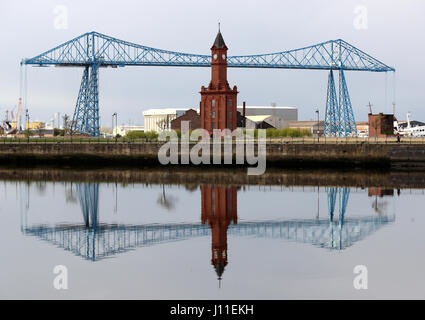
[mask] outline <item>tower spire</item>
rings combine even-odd
[[[213,44],[213,48],[214,47],[218,49],[226,49],[227,51],[227,47],[222,36],[220,29],[220,22],[219,25],[219,29],[217,35]]]

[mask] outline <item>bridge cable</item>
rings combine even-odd
[[[383,112],[386,113],[387,109],[387,104],[388,88],[387,90],[388,84],[388,75],[386,71],[385,73],[385,94],[384,105]]]
[[[396,73],[397,72],[393,71],[393,100],[394,112],[394,116],[395,114],[396,98]]]
[[[27,65],[25,65],[24,74],[24,107],[26,111],[27,109],[27,96],[28,98],[27,91],[28,93],[27,85],[28,81],[27,78]],[[26,125],[25,123],[25,127],[26,129]]]
[[[19,85],[19,99],[21,99],[21,103],[22,101],[23,93],[23,68],[24,68],[22,64],[20,64],[20,68]],[[22,103],[21,104],[20,106],[18,105],[17,115],[16,122],[16,130],[19,131],[20,131],[20,108],[22,108]],[[19,101],[18,102],[19,104]]]

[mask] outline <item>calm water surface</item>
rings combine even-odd
[[[161,185],[104,183],[0,181],[0,244],[0,298],[130,298],[153,299],[235,299],[358,298],[425,298],[425,240],[424,189],[367,189],[334,187],[205,185]],[[69,290],[57,291],[53,286],[55,265],[67,266]],[[368,270],[368,290],[356,290],[353,286],[355,265],[365,265]]]

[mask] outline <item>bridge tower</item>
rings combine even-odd
[[[333,72],[332,68],[329,72],[328,83],[326,106],[324,129],[324,135],[328,137],[345,137],[352,136],[357,134],[357,129],[353,111],[343,69],[339,69],[339,94],[337,94]]]
[[[79,92],[77,100],[71,125],[71,133],[78,133],[93,136],[100,136],[99,111],[99,91],[98,87],[99,79],[99,68],[103,59],[95,54],[96,50],[95,34],[91,34],[87,39],[87,54],[89,58],[88,62],[84,67],[84,69]]]
[[[202,85],[201,92],[200,114],[201,116],[201,128],[208,130],[211,135],[214,129],[227,129],[234,130],[237,126],[237,87],[235,86],[231,89],[227,80],[227,47],[219,29],[215,40],[211,49],[211,80],[207,89]]]
[[[344,223],[344,219],[347,207],[350,192],[350,188],[345,187],[339,188],[332,187],[327,189],[328,207],[329,219],[330,241],[330,246],[333,248],[335,244],[334,227],[335,222],[334,220],[334,216],[337,194],[339,191],[339,214],[338,227],[339,235],[338,233],[339,243],[339,249],[343,249],[343,242],[342,244],[343,235],[342,235]]]
[[[213,186],[201,186],[201,191],[202,213],[201,218],[202,224],[208,222],[211,228],[212,238],[212,257],[211,262],[215,269],[219,281],[220,281],[226,265],[228,261],[227,248],[227,229],[232,221],[235,225],[237,222],[237,187]]]
[[[86,240],[87,245],[86,252],[86,256],[91,258],[92,262],[96,260],[96,244],[97,230],[99,222],[99,183],[81,183],[77,185],[77,189],[85,226]]]
[[[96,229],[98,224],[99,206],[99,183],[81,183],[77,185],[77,190],[84,221],[84,223],[87,228],[91,228]]]

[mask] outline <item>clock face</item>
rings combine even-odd
[[[214,54],[213,57],[214,60],[217,60],[217,54]]]
[[[226,59],[226,55],[224,54],[222,54],[222,59],[225,60]]]

